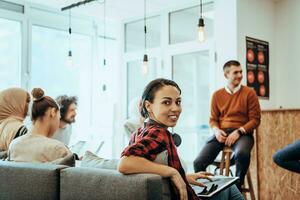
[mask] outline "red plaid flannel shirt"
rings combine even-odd
[[[122,156],[131,156],[129,155],[143,157],[149,160],[154,161],[157,155],[166,149],[168,153],[168,165],[178,170],[181,175],[187,186],[188,196],[190,200],[198,200],[198,198],[194,191],[189,184],[186,179],[185,172],[180,162],[177,152],[177,150],[170,132],[168,131],[166,127],[152,120],[150,120],[137,130],[131,137],[129,144],[122,153]],[[171,190],[172,195],[172,199],[180,199],[179,194],[174,187],[172,192]]]

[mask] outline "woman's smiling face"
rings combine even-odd
[[[161,88],[155,93],[154,98],[152,103],[148,101],[145,102],[145,106],[149,114],[150,119],[155,120],[155,121],[168,127],[173,127],[176,125],[177,121],[178,120],[182,110],[181,106],[181,102],[180,91],[175,87],[170,85],[166,85]]]

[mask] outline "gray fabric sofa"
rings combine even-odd
[[[0,161],[0,199],[3,200],[36,200],[40,199],[45,200],[54,200],[58,199],[65,200],[87,199],[91,200],[95,199],[112,200],[122,199],[123,200],[170,200],[168,180],[157,175],[151,174],[121,175],[117,170],[76,167],[70,167],[59,165],[42,164],[20,163]]]
[[[0,161],[0,199],[3,200],[41,200],[39,199],[52,200],[59,199],[60,191],[60,170],[66,168],[66,166],[43,164],[19,163],[3,161]]]

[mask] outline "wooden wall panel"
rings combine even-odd
[[[273,162],[272,155],[278,150],[295,141],[300,138],[300,110],[273,110],[271,111],[263,111],[262,114],[261,124],[258,130],[255,148],[252,154],[250,169],[252,173],[252,179],[254,182],[256,192],[258,191],[260,200],[289,200],[300,199],[300,174],[290,172],[279,167]]]
[[[256,133],[254,133],[254,146],[251,153],[251,156],[250,169],[249,169],[251,173],[251,177],[253,186],[254,187],[255,197],[258,197],[258,182],[257,171],[258,173],[257,167],[258,163],[257,162],[257,150],[256,146],[257,144],[256,139],[257,141],[256,137]]]

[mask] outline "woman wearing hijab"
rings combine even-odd
[[[27,128],[22,124],[27,114],[30,100],[30,96],[28,92],[20,88],[10,88],[0,92],[0,151],[7,151],[10,144],[12,140],[18,137],[27,133]]]

